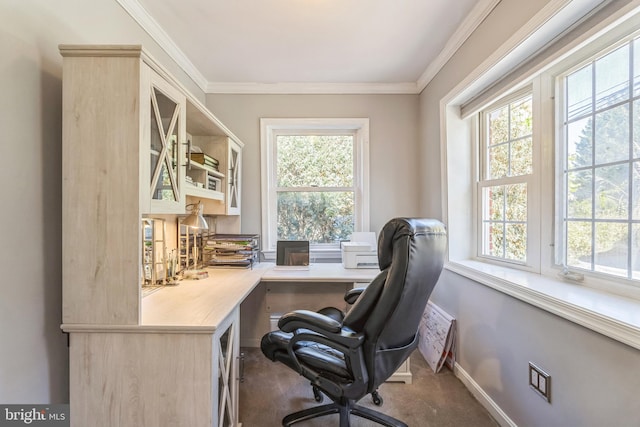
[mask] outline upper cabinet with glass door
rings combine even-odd
[[[147,191],[149,195],[149,207],[150,213],[183,213],[185,200],[182,185],[184,180],[183,159],[183,151],[186,134],[185,125],[186,103],[185,96],[152,71],[150,71],[149,100],[149,157],[141,160],[149,162],[149,175]]]
[[[187,151],[191,153],[202,153],[201,156],[210,158],[212,162],[217,166],[213,169],[192,160],[186,162],[186,174],[191,182],[187,182],[184,187],[187,204],[203,201],[206,214],[240,216],[241,186],[241,172],[243,144],[221,123],[202,106],[191,99],[187,99],[187,132],[190,140]],[[215,185],[211,186],[209,181],[213,181]]]

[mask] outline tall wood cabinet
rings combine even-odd
[[[237,323],[237,313],[232,312],[225,321],[194,333],[188,324],[176,330],[145,324],[140,286],[142,216],[160,214],[184,214],[188,203],[206,202],[205,214],[240,215],[239,179],[242,143],[211,113],[138,45],[99,46],[60,45],[63,62],[63,329],[70,333],[71,399],[72,425],[155,425],[219,425],[235,425],[237,421],[237,393],[229,383],[225,397],[233,400],[231,406],[219,406],[217,399],[220,363],[220,337],[231,343],[228,327]],[[187,134],[207,142],[206,149],[221,158],[220,189],[195,188],[187,179]],[[173,387],[184,387],[182,396],[193,398],[209,409],[182,422],[186,410],[175,402],[169,404],[177,410],[158,422],[140,419],[150,416],[150,410],[129,405],[156,389],[169,393]],[[168,405],[160,395],[149,399],[155,406]],[[151,378],[167,372],[166,385]],[[196,385],[182,384],[180,378],[200,382]],[[104,415],[104,421],[92,416],[91,410]],[[109,394],[110,403],[100,401],[104,392]],[[177,352],[180,348],[189,349],[192,353]],[[236,335],[239,328],[229,329]],[[235,361],[226,369],[234,369]]]

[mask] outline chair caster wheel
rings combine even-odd
[[[323,401],[323,396],[319,390],[314,386],[312,388],[314,396],[315,401],[319,403]]]
[[[371,393],[373,403],[377,406],[382,406],[383,402],[383,398],[379,395],[377,391],[375,391]]]

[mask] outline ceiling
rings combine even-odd
[[[494,0],[188,0],[117,0],[127,11],[181,66],[206,93],[419,93],[499,1]]]

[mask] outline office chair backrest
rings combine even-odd
[[[388,222],[380,233],[378,241],[378,255],[381,272],[365,290],[346,316],[343,325],[357,332],[365,332],[364,356],[369,374],[369,391],[373,391],[396,370],[417,346],[419,323],[430,295],[440,275],[444,261],[446,246],[446,233],[444,225],[436,220],[397,218]]]

